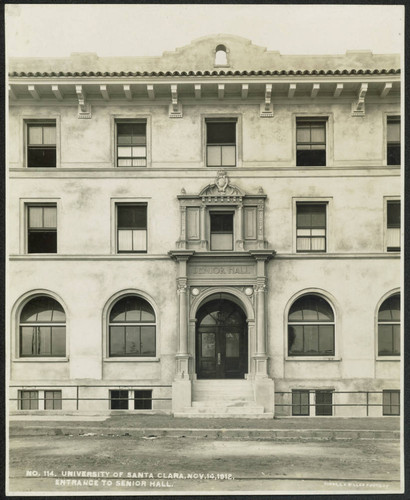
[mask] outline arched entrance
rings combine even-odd
[[[196,317],[197,321],[196,332],[196,370],[198,379],[243,379],[248,370],[248,347],[246,315],[241,307],[221,293],[219,297],[212,298],[199,308]]]

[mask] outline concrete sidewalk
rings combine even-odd
[[[145,437],[153,439],[157,437],[175,437],[247,439],[267,439],[271,440],[282,439],[291,440],[295,439],[310,440],[354,439],[373,439],[396,440],[400,439],[400,421],[399,417],[377,418],[345,418],[331,417],[325,418],[305,417],[282,418],[267,420],[241,419],[212,419],[174,418],[169,415],[147,415],[126,413],[108,416],[105,421],[85,421],[78,417],[67,416],[62,420],[53,420],[51,415],[48,420],[43,420],[39,417],[35,420],[29,416],[10,421],[10,437],[66,435],[75,436],[125,436]]]

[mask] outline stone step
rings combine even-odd
[[[215,413],[222,414],[220,413],[237,414],[255,414],[264,412],[264,408],[260,406],[253,406],[195,406],[187,408],[183,411],[195,413],[207,413],[205,414]]]
[[[235,413],[207,413],[185,412],[178,412],[174,413],[174,418],[229,418],[234,419],[238,418],[253,419],[273,419],[273,413],[244,413],[242,412],[237,414]]]
[[[245,380],[202,380],[193,382],[193,401],[218,401],[245,400],[252,401],[254,398],[253,386],[249,381]]]
[[[251,407],[256,406],[255,401],[252,399],[247,400],[243,399],[233,399],[231,400],[196,400],[192,401],[192,407],[223,407],[227,406],[232,407],[236,406],[239,407]]]

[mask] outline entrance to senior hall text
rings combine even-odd
[[[222,297],[209,301],[198,310],[197,317],[196,342],[196,370],[198,379],[242,379],[247,372],[248,352],[247,327],[246,316],[240,307],[233,302]]]

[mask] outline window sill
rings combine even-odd
[[[113,363],[122,362],[131,362],[135,363],[146,362],[159,362],[161,358],[157,357],[111,357],[109,358],[105,358],[104,357],[103,362],[109,362],[107,363],[115,362]]]
[[[17,358],[13,359],[13,363],[27,363],[25,362],[32,363],[38,362],[45,363],[64,363],[69,362],[69,357],[29,357],[25,358]]]
[[[400,355],[396,356],[391,356],[387,355],[385,356],[376,356],[376,361],[382,361],[380,362],[387,361],[396,361],[400,362],[401,361],[401,357]]]
[[[285,361],[302,361],[323,362],[334,361],[337,362],[342,361],[342,357],[326,356],[295,356],[291,357],[287,356],[286,358],[285,356]]]

